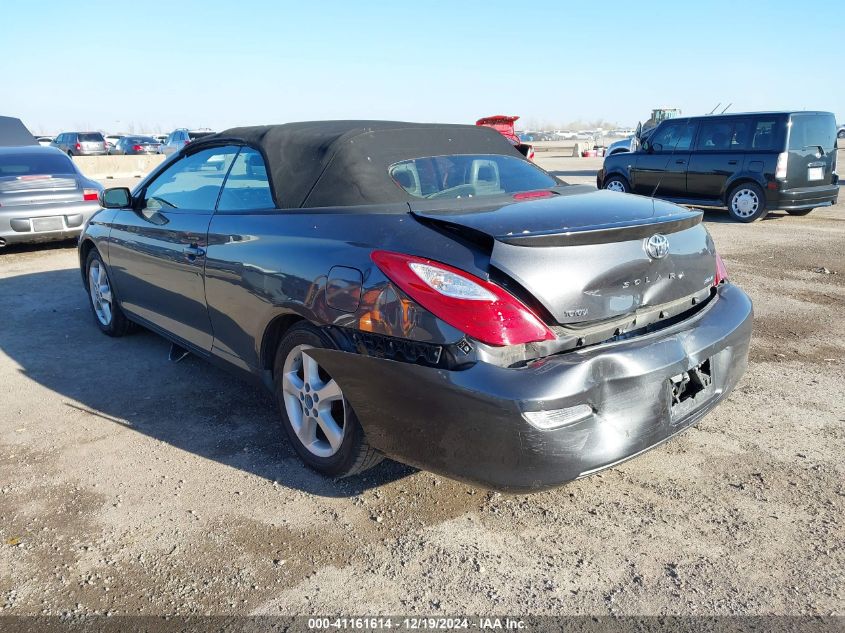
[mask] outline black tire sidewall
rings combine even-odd
[[[768,212],[767,203],[764,190],[758,184],[751,182],[744,182],[735,186],[731,189],[727,198],[727,208],[731,218],[738,222],[749,223],[759,220],[766,216]],[[738,190],[746,188],[753,190],[760,201],[760,206],[754,215],[747,217],[741,217],[736,215],[732,209],[732,202],[734,197]]]
[[[807,215],[815,209],[813,208],[808,208],[810,209],[787,210],[787,213],[794,216],[805,216]]]
[[[623,176],[615,175],[611,175],[605,180],[604,184],[603,189],[607,190],[609,184],[614,181],[618,181],[623,187],[625,193],[630,193],[630,186],[627,180]]]
[[[281,423],[295,451],[305,464],[322,474],[333,477],[340,477],[350,471],[358,456],[358,450],[363,440],[363,431],[348,400],[344,397],[346,412],[345,425],[351,425],[346,428],[340,449],[333,455],[325,458],[314,455],[303,446],[293,428],[286,411],[282,387],[282,377],[285,360],[292,349],[299,345],[307,345],[317,348],[337,349],[329,337],[310,324],[301,323],[294,326],[286,333],[278,347],[274,363],[274,393],[279,406]]]

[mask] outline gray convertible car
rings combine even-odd
[[[177,353],[189,351],[265,384],[278,397],[281,425],[304,462],[329,477],[358,473],[385,457],[495,489],[522,491],[542,489],[594,473],[650,449],[698,421],[731,391],[745,372],[752,320],[752,302],[730,281],[699,213],[655,199],[566,185],[527,160],[496,131],[482,127],[369,121],[334,121],[232,129],[194,141],[142,181],[135,190],[109,189],[101,196],[104,208],[88,224],[78,244],[82,275],[98,328],[115,337],[140,324],[170,339]]]

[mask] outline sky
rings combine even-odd
[[[177,127],[225,127],[304,120],[365,118],[468,123],[491,113],[521,115],[520,128],[560,128],[570,122],[603,120],[629,126],[647,118],[653,107],[677,107],[690,116],[731,104],[730,111],[813,109],[832,111],[845,123],[845,83],[841,72],[845,51],[841,29],[835,24],[842,14],[840,0],[787,2],[652,0],[648,2],[478,1],[256,0],[1,0],[0,11],[0,114],[20,117],[37,135],[84,128],[115,132],[167,132]]]

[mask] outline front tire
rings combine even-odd
[[[734,220],[745,223],[750,223],[760,219],[766,216],[767,212],[766,200],[765,195],[761,187],[755,183],[749,182],[739,184],[733,188],[727,198],[727,205],[729,213]]]
[[[108,336],[119,337],[128,333],[132,328],[132,322],[128,320],[116,300],[108,271],[100,255],[96,249],[92,249],[88,255],[86,262],[86,285],[89,297],[89,303],[96,323],[100,330]]]
[[[282,425],[294,449],[304,463],[319,473],[331,477],[345,477],[359,473],[379,463],[384,457],[368,444],[359,421],[337,382],[308,353],[308,349],[335,348],[333,343],[323,332],[306,322],[292,326],[278,346],[274,364],[274,377],[275,393],[279,404]]]
[[[623,176],[613,175],[606,179],[603,185],[603,189],[623,193],[630,193],[630,186],[627,180]]]

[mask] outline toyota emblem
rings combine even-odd
[[[645,246],[646,253],[653,259],[660,259],[665,257],[669,251],[669,242],[667,236],[660,234],[655,234],[648,239]]]

